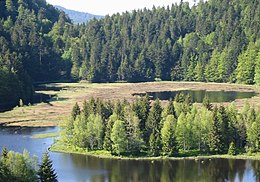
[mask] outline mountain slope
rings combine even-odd
[[[64,27],[72,25],[70,21],[63,12],[60,12],[51,5],[47,4],[45,0],[39,0],[35,1],[29,0],[8,0],[4,1],[0,1],[0,82],[0,109],[17,105],[20,99],[26,104],[32,101],[32,97],[34,93],[33,88],[33,82],[38,81],[42,81],[57,80],[66,75],[66,70],[63,70],[66,66],[61,57],[61,52],[62,40],[59,39],[58,35],[64,33]],[[68,62],[67,67],[69,67]]]
[[[71,50],[65,50],[65,52],[71,52],[72,69],[70,74],[77,79],[86,79],[93,82],[111,82],[122,80],[133,82],[160,80],[175,80],[217,82],[232,82],[248,84],[260,84],[260,25],[259,21],[260,13],[260,1],[244,0],[212,0],[204,2],[200,1],[197,6],[190,7],[188,3],[184,2],[170,7],[154,8],[151,10],[145,9],[108,16],[100,20],[94,20],[89,22],[86,26],[80,25],[78,35],[74,34],[72,40],[66,40]]]
[[[94,18],[98,19],[103,18],[103,16],[90,14],[90,13],[81,12],[67,9],[63,7],[57,5],[53,6],[60,10],[64,11],[70,18],[73,22],[73,23],[78,24],[85,23]]]

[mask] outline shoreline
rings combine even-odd
[[[5,126],[17,126],[38,127],[57,126],[61,124],[65,118],[69,116],[72,107],[77,101],[79,105],[82,105],[84,99],[88,100],[92,98],[98,98],[102,100],[109,100],[113,101],[125,99],[131,102],[136,98],[132,94],[151,92],[173,91],[180,90],[190,90],[225,91],[248,92],[254,92],[258,94],[257,96],[246,99],[237,99],[232,103],[240,110],[246,102],[256,107],[260,107],[260,86],[250,85],[223,83],[216,83],[212,82],[208,83],[202,82],[185,82],[163,81],[161,82],[151,82],[129,83],[99,83],[101,84],[93,83],[50,83],[44,86],[48,87],[63,88],[59,91],[49,90],[36,91],[48,95],[57,95],[47,103],[40,103],[29,106],[18,107],[6,112],[0,112],[0,125]],[[230,104],[229,102],[224,102],[221,104],[225,105]],[[162,105],[166,105],[167,101],[162,101]]]
[[[191,156],[181,157],[169,157],[165,156],[151,157],[143,156],[145,157],[138,157],[120,156],[116,156],[112,155],[109,151],[99,150],[92,151],[88,151],[79,148],[76,150],[71,146],[67,146],[59,144],[56,143],[56,144],[51,145],[49,149],[51,152],[63,153],[72,154],[77,154],[104,159],[126,160],[145,161],[151,161],[172,160],[190,160],[219,159],[227,159],[248,160],[253,160],[260,161],[260,154],[258,153],[254,153],[254,155],[238,154],[240,155],[230,155],[226,154],[212,155]]]

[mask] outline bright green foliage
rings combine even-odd
[[[228,155],[236,155],[236,150],[234,142],[231,142],[229,146],[228,153]]]
[[[255,119],[251,124],[251,125],[248,126],[247,131],[248,138],[247,138],[249,146],[254,151],[260,151],[260,135],[259,131],[260,123],[260,114],[258,113],[257,117]]]
[[[127,149],[128,151],[132,151],[135,153],[139,153],[141,148],[143,144],[143,141],[140,129],[139,127],[140,123],[139,119],[135,114],[135,112],[131,112],[131,108],[129,107],[125,107],[124,118],[126,131],[127,139]]]
[[[237,74],[236,78],[238,83],[253,84],[254,82],[255,70],[255,66],[256,62],[255,62],[257,54],[256,49],[257,51],[257,48],[255,44],[251,42],[248,47],[247,50],[242,53],[238,58]]]
[[[37,176],[36,172],[37,168],[37,162],[35,158],[30,158],[30,157],[27,151],[24,151],[23,154],[17,153],[11,151],[10,150],[4,158],[2,155],[0,162],[0,176],[1,181],[20,181],[21,179],[24,181],[36,182],[37,180]]]
[[[186,117],[184,113],[181,113],[179,117],[178,118],[176,129],[176,138],[178,145],[179,148],[185,150],[189,149],[187,147],[188,134],[189,132],[187,126],[188,128],[187,124],[188,125]]]
[[[127,151],[127,138],[125,126],[124,121],[118,120],[116,120],[113,126],[111,134],[111,139],[113,143],[112,146],[112,151],[118,155],[119,155]]]
[[[62,133],[64,136],[63,138],[65,143],[72,143],[73,135],[74,124],[74,120],[72,116],[68,118],[67,118],[65,122],[66,126],[64,132]]]
[[[55,182],[59,181],[57,179],[57,175],[54,169],[53,168],[51,159],[49,157],[48,152],[45,152],[42,159],[42,163],[40,165],[38,173],[39,179],[40,182]]]
[[[162,146],[162,153],[163,155],[172,156],[177,154],[176,139],[175,134],[176,126],[177,122],[173,115],[168,115],[165,121],[161,130]]]
[[[249,148],[255,152],[259,151],[259,142],[260,136],[258,130],[260,126],[259,121],[259,109],[253,108],[247,102],[240,113],[234,105],[226,106],[228,107],[221,106],[210,109],[192,104],[186,99],[181,103],[174,102],[170,101],[163,109],[157,99],[151,108],[147,105],[150,102],[138,99],[131,104],[125,100],[114,103],[92,99],[82,106],[87,108],[87,119],[84,112],[77,116],[75,120],[71,118],[64,129],[61,141],[72,146],[87,150],[106,150],[115,154],[119,155],[138,156],[145,153],[150,156],[158,156],[160,155],[173,156],[177,154],[179,150],[197,150],[214,154],[222,154],[229,153],[231,142],[235,149],[242,152],[245,148]],[[142,109],[149,112],[148,116],[145,120],[146,115],[140,113]],[[144,119],[145,129],[140,123],[141,118]],[[205,105],[209,104],[207,100]],[[120,120],[117,114],[120,114]]]
[[[218,70],[218,64],[220,57],[220,53],[216,50],[214,50],[212,54],[212,56],[209,62],[210,63],[206,65],[205,70],[205,76],[206,80],[210,82],[214,82],[218,80],[218,72],[215,70]]]
[[[173,101],[171,99],[166,107],[165,106],[164,113],[163,114],[167,116],[170,115],[174,115],[172,116],[176,117],[176,114]]]
[[[204,81],[204,70],[203,66],[201,62],[197,62],[197,64],[195,68],[194,69],[195,74],[194,77],[196,81],[200,81],[200,82]]]
[[[92,114],[88,117],[86,127],[86,131],[83,133],[86,133],[87,142],[91,150],[96,149],[101,149],[103,144],[104,127],[103,124],[101,116],[97,115],[96,116]]]
[[[214,81],[221,82],[227,82],[229,79],[230,73],[228,73],[229,67],[227,57],[227,48],[225,48],[221,53],[218,61],[217,76],[217,80]]]
[[[157,133],[154,131],[153,131],[150,136],[149,141],[149,155],[152,156],[159,156],[160,152],[161,144],[159,133]]]
[[[114,115],[111,115],[108,121],[106,128],[104,141],[103,148],[108,151],[111,151],[112,149],[112,145],[111,134],[113,126],[116,120],[117,122],[118,118],[116,114],[112,114]]]
[[[73,124],[73,134],[71,138],[70,136],[72,144],[78,147],[88,147],[87,139],[87,132],[86,134],[87,126],[87,120],[84,116],[83,114],[77,116]]]
[[[255,61],[256,66],[255,69],[255,73],[254,82],[258,85],[260,85],[260,51],[259,51]]]

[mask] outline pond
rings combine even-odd
[[[260,161],[248,160],[211,159],[203,160],[174,160],[152,161],[132,161],[126,160],[104,159],[75,154],[54,153],[50,152],[50,156],[53,162],[54,167],[58,175],[58,179],[62,182],[81,181],[89,181],[98,182],[102,181],[121,182],[121,181],[144,182],[156,182],[160,181],[164,182],[173,181],[184,181],[188,182],[199,181],[204,182],[208,181],[215,182],[213,181],[248,182],[259,182],[260,178]],[[30,153],[37,155],[39,160],[41,157],[43,152],[53,143],[53,139],[49,138],[41,139],[34,139],[30,137],[35,134],[58,131],[58,127],[38,128],[7,128],[2,127],[0,130],[0,150],[5,146],[10,150],[21,152],[26,148]]]
[[[192,102],[202,103],[205,96],[207,95],[211,103],[212,102],[218,103],[225,102],[231,102],[237,99],[251,98],[257,95],[257,93],[253,92],[246,92],[226,91],[216,91],[196,90],[179,90],[177,91],[173,91],[153,92],[147,92],[148,95],[154,100],[158,98],[161,100],[165,100],[174,99],[177,94],[183,93],[185,96],[189,94],[191,96]],[[144,96],[146,94],[142,93],[136,93],[132,95]]]

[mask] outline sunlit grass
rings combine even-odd
[[[75,102],[78,102],[80,106],[82,106],[82,102],[91,98],[92,97],[113,101],[120,99],[126,99],[131,102],[135,98],[131,95],[134,93],[144,93],[150,91],[167,91],[191,89],[196,90],[196,89],[219,90],[227,90],[248,91],[248,89],[260,93],[260,90],[254,86],[231,84],[192,82],[182,82],[163,81],[159,82],[128,83],[90,83],[86,82],[74,83],[56,83],[42,84],[46,87],[58,87],[62,89],[59,91],[36,91],[40,93],[55,95],[50,101],[49,103],[42,103],[21,107],[17,107],[10,111],[2,113],[0,113],[0,124],[4,123],[8,125],[25,126],[58,126],[62,119],[68,117]],[[254,105],[256,107],[260,107],[260,96],[256,96],[248,100],[250,104]],[[236,101],[235,104],[238,108],[242,108],[246,100],[241,99]]]
[[[215,158],[236,159],[245,159],[256,160],[260,160],[260,153],[247,154],[247,153],[236,155],[229,155],[225,154],[221,155],[211,155],[204,153],[199,152],[198,150],[184,151],[180,151],[180,152],[176,157],[160,156],[156,157],[142,156],[116,156],[111,154],[111,152],[103,150],[95,150],[93,151],[81,148],[74,146],[70,146],[65,144],[60,141],[56,141],[56,143],[55,144],[51,146],[50,150],[53,152],[70,153],[80,154],[90,156],[101,158],[117,159],[124,160],[151,160],[149,161],[158,160],[179,160],[188,159],[192,160],[211,159]]]
[[[58,132],[55,132],[51,133],[46,133],[33,135],[31,138],[39,139],[46,138],[52,138],[60,136],[60,133]]]

